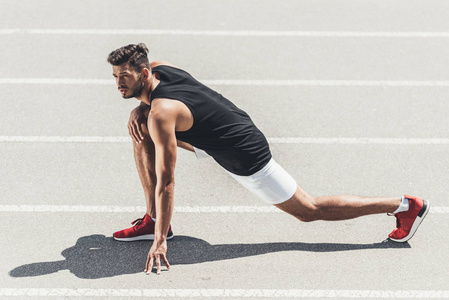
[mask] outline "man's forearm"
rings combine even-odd
[[[156,187],[156,214],[155,237],[155,241],[161,240],[165,240],[167,236],[169,229],[172,216],[173,212],[174,202],[174,183],[164,184],[160,184],[158,183]]]

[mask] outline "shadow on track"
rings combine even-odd
[[[150,241],[144,241],[128,243],[115,241],[112,237],[106,237],[102,235],[92,235],[79,238],[75,246],[66,249],[61,253],[65,260],[48,262],[33,263],[17,267],[8,273],[12,277],[27,277],[44,275],[67,269],[77,277],[88,279],[95,279],[143,272],[145,259],[151,245]],[[379,243],[367,244],[306,243],[298,242],[290,243],[229,244],[212,245],[203,240],[187,236],[175,236],[174,240],[169,241],[167,257],[171,265],[177,265],[194,264],[260,255],[274,252],[293,251],[322,252],[332,252],[371,249],[411,248],[408,243],[397,243],[387,240]]]

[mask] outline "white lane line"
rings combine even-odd
[[[206,85],[219,86],[314,86],[345,87],[449,87],[449,80],[256,80],[234,79],[225,80],[205,79],[199,81]],[[115,85],[114,79],[96,79],[64,78],[0,78],[0,84],[28,84],[51,85],[107,85],[111,87]]]
[[[440,80],[434,81],[400,80],[272,80],[274,81],[266,80],[242,80],[239,79],[235,80],[206,80],[200,81],[207,85],[222,85],[245,86],[330,86],[377,87],[381,86],[384,87],[445,87],[449,86],[449,81]]]
[[[304,31],[282,31],[242,30],[193,30],[169,29],[165,30],[161,29],[60,29],[14,28],[12,29],[0,29],[0,35],[24,34],[33,35],[159,35],[164,36],[168,35],[187,36],[219,36],[242,37],[319,37],[342,38],[410,38],[445,38],[449,37],[449,32],[445,31],[434,32],[422,31],[402,31],[398,32],[392,31]]]
[[[10,205],[1,204],[0,207],[0,212],[61,212],[96,213],[124,213],[135,212],[140,213],[147,209],[143,206],[116,206],[82,205],[18,205],[14,204]],[[174,206],[174,212],[179,213],[274,213],[281,212],[280,210],[272,206]],[[449,214],[449,207],[444,207],[432,206],[430,212],[438,214]]]
[[[311,290],[289,289],[93,289],[45,288],[0,288],[0,296],[10,296],[51,297],[134,297],[173,298],[223,297],[230,298],[292,298],[365,298],[412,299],[445,299],[449,298],[449,290],[400,290],[396,291],[388,290]]]
[[[109,79],[90,79],[68,78],[0,78],[0,84],[33,84],[60,85],[64,84],[69,85],[108,85],[113,86],[115,83],[113,79],[107,80]]]
[[[76,212],[99,213],[121,213],[136,212],[140,213],[146,210],[145,206],[99,206],[77,205],[0,205],[0,212]],[[270,206],[179,206],[174,208],[174,212],[179,213],[265,213],[280,212],[280,210]]]
[[[449,139],[445,138],[300,138],[302,137],[296,138],[287,137],[285,138],[268,138],[268,142],[275,144],[381,144],[404,145],[449,145]]]
[[[109,136],[111,137],[103,136],[0,136],[0,142],[14,142],[33,143],[37,142],[42,143],[127,143],[131,142],[131,138],[126,136]]]
[[[341,144],[358,145],[373,144],[396,145],[449,145],[449,138],[313,138],[295,137],[271,138],[267,138],[269,143],[274,144]],[[132,138],[125,136],[45,136],[0,136],[0,143],[130,143]]]

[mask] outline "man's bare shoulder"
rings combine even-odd
[[[161,114],[166,116],[170,116],[172,117],[179,113],[180,107],[182,103],[178,101],[174,101],[173,99],[163,98],[154,98],[152,102],[152,106],[151,111],[153,115],[156,114]]]
[[[163,61],[152,61],[154,62],[150,62],[150,67],[153,68],[154,68],[161,65],[165,65],[173,67],[178,68],[178,67],[170,63]]]
[[[157,122],[176,122],[176,131],[185,131],[189,129],[193,126],[194,119],[192,114],[189,108],[185,104],[180,101],[175,100],[166,98],[155,98],[152,103],[152,107],[150,116],[150,120]]]

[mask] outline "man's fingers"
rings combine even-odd
[[[155,262],[156,266],[156,274],[159,275],[161,274],[161,270],[162,266],[161,260],[163,260],[163,262],[166,266],[168,270],[170,267],[170,265],[166,257],[166,248],[162,247],[165,245],[159,246],[163,249],[157,249],[156,245],[153,244],[153,245],[148,254],[145,269],[146,274],[151,274]]]
[[[157,275],[160,275],[161,271],[161,262],[160,258],[162,255],[162,258],[166,267],[169,271],[170,267],[170,265],[165,255],[163,254],[161,254],[156,256],[157,273]]]
[[[170,269],[170,265],[165,255],[162,255],[162,257],[166,266],[168,270]]]
[[[157,275],[160,275],[161,271],[161,268],[160,255],[156,255],[156,261],[157,271]]]
[[[153,267],[154,259],[152,256],[149,261],[145,271],[147,274],[151,274],[152,269]]]
[[[140,140],[143,141],[144,139],[143,133],[142,131],[141,124],[139,123],[137,124],[137,128],[138,130],[137,131],[140,137]]]
[[[137,144],[137,141],[136,141],[132,131],[132,129],[131,125],[128,125],[129,134],[131,137],[134,143],[135,141]]]
[[[145,264],[145,268],[144,272],[147,272],[149,266],[150,260],[150,256],[148,256]]]
[[[132,124],[130,124],[129,127],[130,135],[132,138],[132,139],[135,143],[139,143],[140,141],[140,139],[137,133],[136,134],[135,126]]]
[[[136,126],[137,125],[133,124],[131,126],[133,137],[133,139],[137,142],[135,143],[140,143],[141,141],[140,142],[140,137],[137,131]]]
[[[134,122],[132,127],[133,129],[133,133],[138,143],[142,142],[144,139],[143,133],[141,127],[141,123],[137,122]]]

